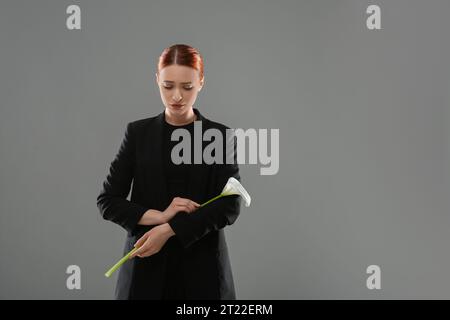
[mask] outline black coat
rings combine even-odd
[[[236,299],[230,260],[223,228],[234,223],[240,213],[241,196],[233,195],[221,198],[190,214],[179,212],[168,222],[175,233],[157,254],[144,258],[137,257],[124,263],[119,272],[116,288],[116,299],[161,299],[164,288],[164,279],[168,251],[172,249],[169,242],[178,241],[182,250],[184,287],[186,291],[186,299]],[[148,209],[165,210],[172,200],[168,198],[165,179],[163,175],[163,167],[161,150],[164,119],[164,111],[157,116],[128,123],[123,140],[117,154],[112,162],[102,189],[97,198],[97,206],[103,218],[119,225],[128,231],[123,254],[128,253],[139,238],[154,226],[143,226],[137,224],[141,217]],[[188,198],[198,203],[202,203],[221,193],[229,177],[234,177],[241,181],[236,156],[236,136],[224,143],[224,156],[226,152],[226,144],[232,142],[234,149],[234,164],[193,164],[189,166]],[[202,121],[202,131],[212,128],[219,129],[225,138],[227,126],[204,118],[195,107],[197,121]],[[133,181],[131,199],[127,199]],[[211,142],[202,142],[204,146]]]

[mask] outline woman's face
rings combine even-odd
[[[190,67],[179,65],[171,65],[164,68],[158,73],[156,75],[156,80],[159,87],[162,101],[166,108],[173,114],[180,116],[189,112],[196,100],[197,96],[203,85],[205,79],[200,79],[199,72],[195,69]]]

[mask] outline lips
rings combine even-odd
[[[181,104],[171,104],[172,108],[173,107],[179,108],[185,105]]]

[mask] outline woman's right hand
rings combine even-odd
[[[191,213],[198,209],[200,205],[194,201],[193,201],[189,199],[178,197],[174,197],[170,205],[162,212],[165,222],[167,222],[175,216],[178,212],[183,211],[188,212],[186,213]]]

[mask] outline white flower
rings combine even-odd
[[[233,195],[239,195],[243,198],[245,206],[249,207],[251,203],[251,198],[247,191],[245,189],[238,180],[233,177],[230,177],[227,182],[227,183],[223,189],[221,194],[224,196]]]

